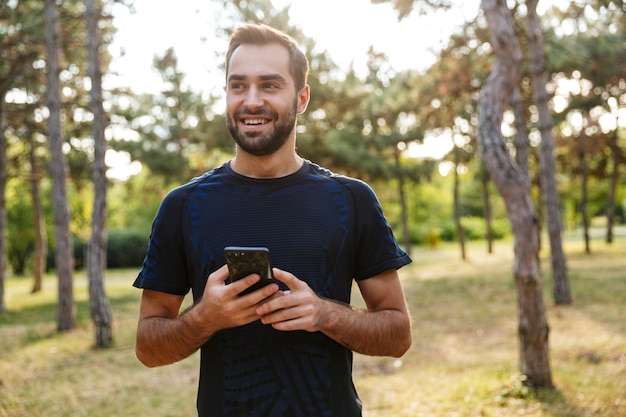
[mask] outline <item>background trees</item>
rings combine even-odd
[[[59,78],[61,72],[60,61],[61,39],[59,16],[56,0],[45,0],[45,14],[47,72],[46,99],[48,111],[48,137],[51,157],[50,174],[53,184],[53,201],[56,249],[56,266],[58,277],[58,329],[62,331],[71,330],[75,325],[75,318],[73,294],[72,255],[73,250],[70,232],[70,214],[67,196],[67,172],[66,159],[63,151],[64,135],[61,123],[61,90]]]
[[[46,58],[42,1],[14,0],[0,4],[0,226],[0,311],[3,307],[2,282],[5,273],[41,275],[43,267],[55,268],[59,277],[84,264],[84,247],[97,248],[106,227],[108,264],[138,267],[158,202],[169,189],[227,160],[233,152],[222,114],[220,97],[197,86],[189,86],[175,50],[164,50],[154,56],[154,67],[163,82],[148,93],[136,93],[131,86],[120,85],[101,93],[106,116],[107,156],[127,157],[142,171],[128,177],[107,178],[106,226],[92,221],[103,207],[93,192],[104,185],[91,177],[95,166],[102,181],[102,155],[96,131],[91,130],[97,111],[89,106],[95,75],[87,71],[85,4],[77,0],[58,3],[61,34],[59,67],[61,155],[42,146],[54,136],[48,133],[53,106],[45,104],[50,63]],[[279,27],[300,40],[313,66],[310,82],[314,91],[307,113],[299,119],[298,144],[301,155],[337,171],[364,178],[373,184],[403,245],[427,244],[434,248],[439,239],[480,238],[510,234],[510,207],[497,196],[477,152],[480,129],[478,102],[493,65],[494,51],[485,14],[481,13],[458,29],[439,52],[436,63],[422,71],[394,69],[383,51],[369,49],[365,75],[352,68],[340,71],[331,57],[289,21],[288,9],[277,10],[269,0],[240,2],[219,1],[222,26],[216,29],[224,38],[238,21],[259,21]],[[536,78],[532,85],[545,84],[544,104],[550,108],[555,129],[534,127],[542,114],[533,102],[529,65],[522,65],[518,93],[512,92],[501,112],[502,121],[489,126],[503,157],[512,158],[527,178],[522,182],[529,195],[524,208],[541,207],[542,198],[558,196],[557,208],[567,231],[582,224],[587,231],[594,220],[605,219],[607,241],[612,241],[614,224],[624,221],[626,186],[619,170],[625,159],[624,115],[626,98],[624,8],[621,2],[606,1],[548,9],[540,18],[548,72],[545,79]],[[66,203],[71,213],[68,227],[75,250],[67,254],[68,244],[53,235],[52,196],[60,196],[47,168],[58,167],[62,156],[68,164]],[[556,164],[556,192],[539,182],[540,144],[544,144],[545,129],[553,133]],[[394,2],[401,16],[454,6],[448,2]],[[112,39],[114,18],[110,13],[114,0],[96,2],[104,15],[99,21],[104,47]],[[523,52],[531,46],[525,42],[526,9],[519,4],[509,10]],[[450,152],[441,156],[423,155],[423,141],[450,141]],[[101,67],[105,75],[110,59],[103,46]],[[518,113],[507,105],[514,96],[519,104]],[[536,221],[542,221],[545,212],[537,208]],[[48,244],[53,255],[43,262]],[[565,268],[553,265],[553,276]],[[528,258],[530,272],[537,266]],[[535,243],[529,236],[522,241]]]

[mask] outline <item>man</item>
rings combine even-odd
[[[136,354],[140,361],[150,367],[174,363],[201,349],[201,364],[197,403],[199,416],[361,417],[361,405],[351,377],[353,351],[369,355],[402,356],[411,344],[410,320],[397,270],[411,261],[398,246],[372,190],[362,181],[337,175],[301,158],[295,151],[296,115],[304,112],[309,102],[308,61],[293,39],[265,25],[245,25],[233,33],[226,59],[227,127],[237,146],[233,160],[170,192],[164,200],[154,222],[148,252],[135,286],[143,289],[137,332]],[[271,252],[277,284],[271,284],[246,295],[238,295],[259,280],[257,273],[230,283],[222,249],[227,246],[266,246]],[[357,283],[367,306],[367,311],[349,306],[353,278]],[[180,314],[183,297],[191,288],[195,302],[193,307]]]

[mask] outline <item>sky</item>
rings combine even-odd
[[[392,2],[374,5],[368,0],[272,0],[277,7],[289,6],[289,14],[293,24],[300,27],[305,35],[315,40],[320,51],[326,49],[337,64],[346,70],[352,64],[356,71],[365,73],[368,48],[372,45],[376,51],[386,53],[394,69],[399,70],[410,69],[419,70],[427,68],[436,58],[432,51],[445,43],[454,29],[466,20],[474,17],[479,9],[479,0],[459,1],[460,6],[451,11],[423,17],[413,14],[399,22],[397,13],[392,7]],[[216,38],[217,3],[207,0],[135,0],[135,12],[131,13],[127,8],[118,5],[114,10],[114,23],[118,30],[113,43],[109,49],[114,59],[109,69],[119,75],[106,75],[105,85],[129,86],[136,92],[147,93],[158,91],[161,79],[151,67],[155,54],[162,56],[168,48],[173,47],[181,69],[186,75],[187,83],[196,91],[222,91],[224,77],[215,53],[226,51],[226,40]],[[141,169],[138,164],[129,165],[128,155],[110,151],[107,155],[107,165],[116,167],[108,175],[123,178]],[[411,151],[424,156],[441,157],[452,148],[450,138],[430,139],[423,145],[413,145]]]
[[[397,14],[388,3],[374,5],[368,0],[272,0],[278,8],[290,5],[289,14],[293,24],[301,27],[304,33],[316,41],[319,49],[327,49],[335,62],[345,69],[353,62],[356,70],[364,69],[367,51],[370,45],[388,55],[395,69],[424,69],[436,59],[429,49],[437,47],[446,41],[453,29],[466,19],[475,16],[479,8],[479,0],[459,1],[462,5],[447,13],[427,17],[411,16],[399,22]],[[120,77],[110,77],[112,83],[132,86],[135,91],[149,92],[160,79],[151,68],[154,54],[162,55],[168,47],[173,47],[178,58],[181,69],[186,73],[189,83],[207,90],[223,87],[223,75],[215,58],[215,52],[226,50],[226,41],[215,38],[217,3],[207,0],[135,0],[136,13],[132,14],[124,7],[118,5],[114,10],[114,23],[119,30],[110,49],[115,59],[110,69],[120,72]]]

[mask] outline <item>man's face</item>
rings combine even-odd
[[[292,75],[289,71],[289,56],[287,50],[279,44],[257,45],[244,44],[235,50],[231,58],[226,88],[227,116],[227,126],[231,135],[237,144],[243,151],[258,156],[269,155],[281,148],[294,135],[297,114],[305,110],[308,99],[308,89],[303,97],[302,89],[297,95]]]

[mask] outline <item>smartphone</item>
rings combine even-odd
[[[261,276],[259,281],[239,294],[244,295],[275,282],[273,275],[269,249],[265,247],[247,247],[229,246],[224,249],[224,254],[228,267],[231,283],[255,273]]]

